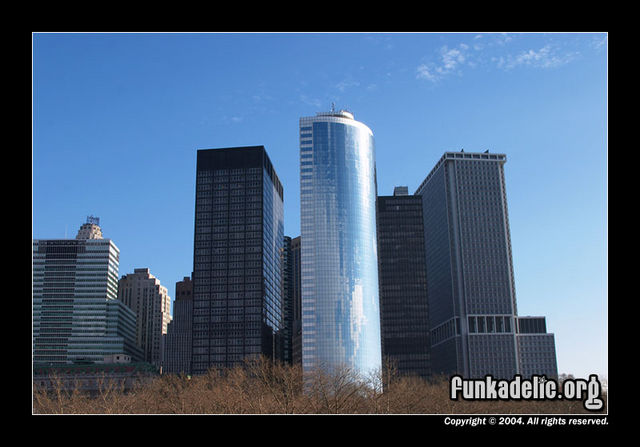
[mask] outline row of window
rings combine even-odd
[[[489,315],[485,316],[468,316],[469,329],[469,333],[508,333],[512,332],[512,317],[508,316],[500,316]]]
[[[197,211],[202,211],[207,210],[216,212],[221,211],[241,211],[247,209],[254,210],[258,210],[262,208],[262,201],[255,201],[248,203],[243,202],[241,203],[233,202],[235,203],[228,203],[228,201],[221,203],[217,204],[213,204],[213,199],[209,197],[203,197],[198,200],[197,207]]]
[[[236,182],[228,183],[223,179],[218,178],[212,183],[211,178],[201,178],[197,184],[197,191],[211,190],[224,192],[231,191],[233,194],[236,190],[241,191],[252,188],[249,190],[261,194],[261,189],[255,189],[261,187],[262,183],[259,181]]]

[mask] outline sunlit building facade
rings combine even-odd
[[[133,361],[142,361],[142,353],[135,343],[136,314],[117,298],[119,259],[119,249],[112,240],[103,238],[98,219],[90,216],[82,226],[75,239],[45,239],[33,240],[32,306],[33,320],[33,364],[60,365],[80,362],[91,363],[103,363],[107,357],[120,354],[129,355]]]
[[[118,299],[136,313],[136,342],[143,352],[144,356],[143,360],[153,364],[158,367],[163,364],[163,338],[167,333],[167,327],[171,320],[170,308],[172,303],[166,287],[161,284],[160,280],[150,273],[150,268],[135,268],[133,273],[121,276],[118,285]]]
[[[347,111],[332,111],[300,119],[301,251],[302,353],[302,364],[304,372],[346,366],[364,374],[381,368],[381,353],[375,210],[376,204],[376,177],[374,139],[371,130]]]
[[[472,153],[460,151],[445,153],[419,187],[415,194],[422,197],[426,256],[432,369],[435,374],[450,374],[457,373],[469,378],[481,378],[488,374],[498,378],[512,379],[514,375],[546,374],[549,378],[557,376],[554,335],[546,332],[544,317],[518,317],[517,310],[504,168],[506,154]]]
[[[421,184],[416,193],[422,197],[427,267],[432,370],[436,374],[460,374],[466,377],[482,377],[486,374],[508,379],[518,373],[518,364],[515,320],[517,313],[504,174],[505,154],[446,152]]]

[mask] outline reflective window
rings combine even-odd
[[[364,372],[381,367],[381,356],[375,210],[376,191],[375,176],[375,158],[373,137],[368,128],[355,120],[326,116],[301,119],[301,131],[312,129],[313,159],[305,159],[302,179],[310,182],[301,182],[301,247],[303,329],[302,333],[303,369],[308,370],[318,367],[347,365]]]

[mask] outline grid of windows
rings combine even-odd
[[[346,364],[362,372],[380,368],[381,358],[375,216],[376,185],[375,180],[375,158],[372,132],[364,125],[354,120],[350,114],[339,113],[300,118],[301,251],[302,351],[303,371]]]
[[[468,341],[469,369],[468,377],[478,378],[490,374],[497,379],[512,379],[518,368],[517,359],[515,355],[516,349],[516,338],[514,334],[470,334],[466,337]]]
[[[518,371],[514,336],[516,311],[508,218],[503,168],[506,158],[503,154],[448,153],[443,156],[415,193],[422,196],[428,279],[429,311],[433,337],[431,343],[440,342],[439,354],[432,359],[434,371],[448,373],[457,372],[469,377],[487,371],[510,378]],[[459,317],[459,343],[441,343],[447,339],[446,323]],[[445,355],[443,349],[456,350]]]
[[[384,358],[392,361],[400,374],[413,375],[425,377],[430,375],[429,355],[430,349],[427,292],[427,280],[424,247],[424,236],[421,198],[416,196],[400,195],[398,196],[380,196],[377,200],[377,222],[382,352]]]
[[[535,334],[518,334],[517,338],[518,342],[518,349],[520,368],[520,373],[525,377],[530,377],[533,375],[544,375],[548,378],[558,379],[554,334],[543,334],[537,333]]]
[[[455,192],[460,232],[459,248],[463,273],[463,284],[467,313],[493,313],[506,314],[515,312],[511,267],[511,250],[509,244],[508,226],[502,164],[495,162],[479,162],[471,160],[462,160],[451,164],[452,173],[455,177]]]
[[[228,367],[240,362],[247,356],[263,353],[270,356],[279,355],[282,320],[280,257],[284,236],[282,188],[263,147],[236,148],[199,150],[197,160],[193,281],[192,354],[192,373],[197,374],[205,373],[210,367]]]
[[[167,327],[171,319],[170,311],[171,299],[166,288],[162,286],[159,280],[153,276],[148,268],[135,268],[134,272],[123,276],[119,281],[118,298],[121,301],[136,313],[136,340],[143,352],[143,360],[158,366],[162,365],[163,355],[162,338],[167,332]]]
[[[110,239],[57,239],[53,240],[33,240],[33,363],[65,364],[80,360],[102,362],[110,354],[130,354],[135,361],[140,360],[141,354],[135,343],[135,314],[117,299],[119,250]]]

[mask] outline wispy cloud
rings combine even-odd
[[[514,56],[510,55],[502,56],[495,58],[496,66],[501,69],[510,70],[520,66],[524,66],[536,68],[552,68],[567,64],[573,60],[578,54],[574,52],[564,53],[560,53],[550,45],[546,45],[538,50],[531,49],[523,51]]]
[[[608,41],[608,36],[605,34],[599,34],[592,38],[591,44],[592,48],[596,50],[600,50],[605,47]]]
[[[448,48],[446,45],[440,48],[438,61],[434,63],[424,63],[417,67],[417,78],[436,82],[444,77],[454,73],[460,74],[460,68],[464,65],[467,60],[467,54],[469,46],[465,44],[461,44],[454,48]]]
[[[452,75],[462,76],[466,70],[478,67],[484,67],[490,69],[510,70],[520,67],[524,68],[547,69],[558,67],[570,63],[581,54],[577,51],[570,51],[551,44],[515,51],[511,47],[517,42],[520,46],[523,41],[508,34],[476,34],[469,37],[469,44],[461,43],[454,47],[443,46],[438,49],[433,60],[418,65],[416,69],[416,78],[436,83]],[[602,45],[602,38],[593,42]]]

